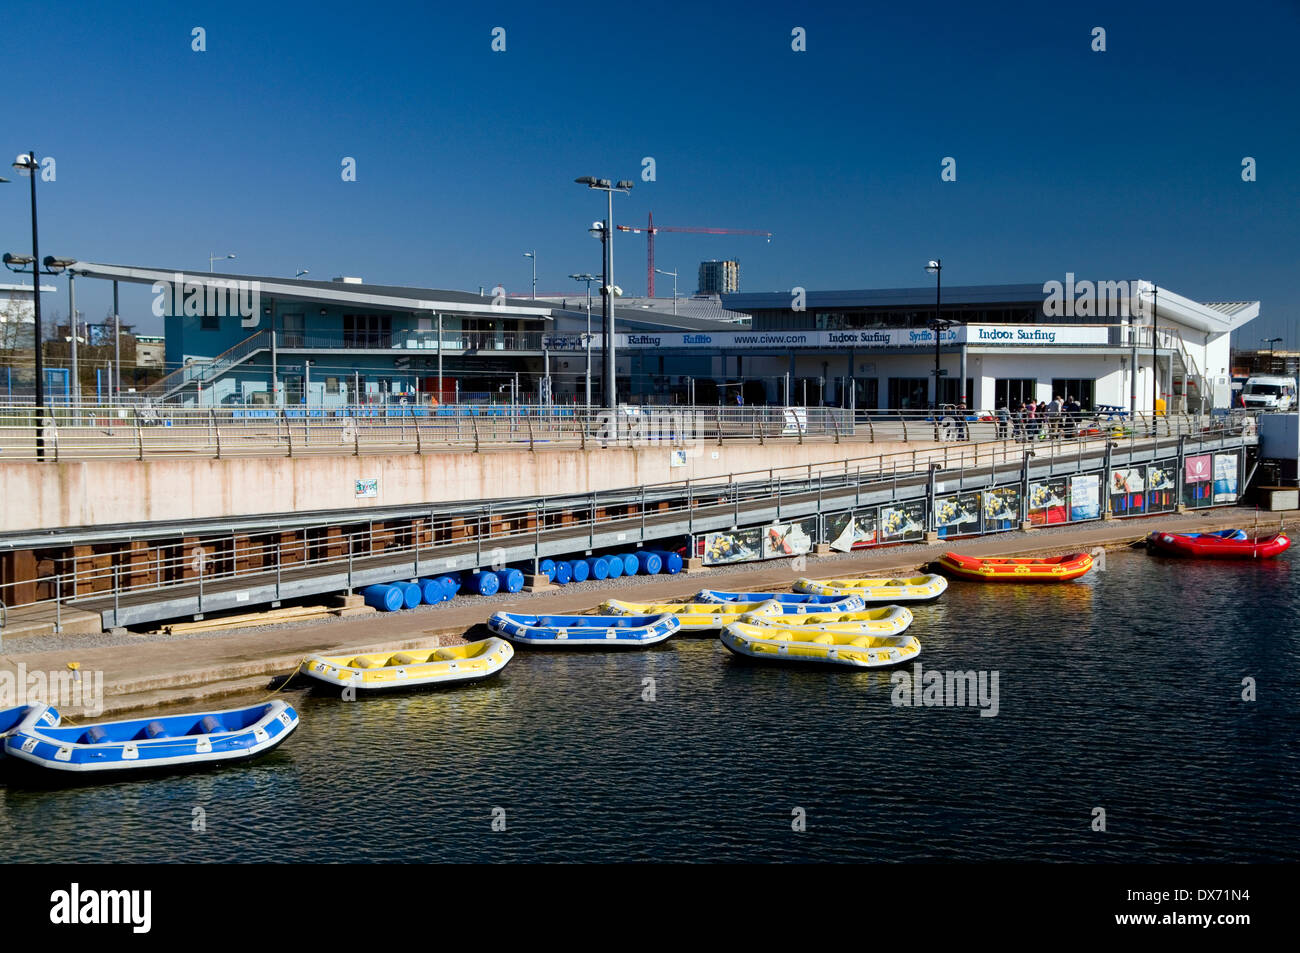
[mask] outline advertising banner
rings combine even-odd
[[[883,542],[897,542],[923,539],[925,532],[925,504],[922,500],[914,502],[882,506],[880,512],[880,534]]]
[[[704,541],[703,562],[707,565],[715,565],[756,560],[763,558],[763,530],[758,528],[751,528],[733,531],[705,534]]]
[[[1109,489],[1111,513],[1116,516],[1134,515],[1146,512],[1146,480],[1145,467],[1140,466],[1113,470]]]
[[[1212,504],[1213,485],[1212,454],[1207,454],[1186,457],[1184,467],[1184,494],[1186,502],[1192,506],[1207,506]]]
[[[762,543],[763,558],[777,558],[805,554],[811,551],[816,527],[816,518],[812,518],[798,522],[773,524],[766,528]]]
[[[1070,482],[1070,521],[1078,521],[1096,519],[1101,516],[1101,481],[1100,474],[1093,473],[1073,476]]]
[[[1176,508],[1177,472],[1177,461],[1165,461],[1148,466],[1146,475],[1147,493],[1147,512],[1164,512],[1171,511]]]
[[[1019,508],[1020,504],[1019,489],[1012,487],[985,490],[982,495],[983,499],[984,527],[986,531],[1014,529],[1019,527],[1020,515]]]
[[[1055,478],[1041,482],[1033,482],[1029,483],[1028,517],[1031,524],[1040,525],[1063,523],[1068,521],[1067,501],[1068,497],[1067,482],[1065,478]]]
[[[878,541],[876,526],[877,522],[875,509],[833,515],[826,518],[827,538],[831,540],[830,547],[838,552],[847,552],[854,548],[860,548],[873,545]]]
[[[1238,494],[1238,455],[1234,453],[1214,455],[1214,469],[1213,500],[1217,503],[1231,503],[1236,501]]]
[[[978,534],[980,526],[981,499],[979,493],[967,494],[936,498],[935,505],[936,528],[940,537],[944,538],[954,536]]]

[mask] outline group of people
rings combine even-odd
[[[1068,395],[1063,398],[1058,394],[1051,402],[1036,402],[1032,400],[1015,400],[999,403],[995,411],[998,421],[1000,439],[1009,437],[1023,441],[1063,437],[1072,438],[1077,434],[1083,411],[1081,404],[1072,396]]]

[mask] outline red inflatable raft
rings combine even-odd
[[[1289,548],[1291,542],[1288,536],[1281,533],[1258,539],[1231,539],[1210,535],[1193,535],[1159,532],[1152,532],[1147,539],[1148,549],[1165,554],[1186,557],[1217,559],[1261,559],[1274,558]]]
[[[937,567],[953,577],[983,582],[1040,583],[1064,582],[1084,576],[1093,566],[1093,557],[1085,552],[1046,558],[985,558],[969,557],[949,552],[942,555],[937,562]]]

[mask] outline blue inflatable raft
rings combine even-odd
[[[697,594],[694,601],[704,603],[758,603],[773,601],[779,602],[783,614],[802,614],[820,612],[852,612],[865,610],[865,602],[857,595],[841,596],[794,593],[749,592],[721,591],[704,589]]]
[[[516,643],[535,646],[558,647],[577,647],[630,648],[651,645],[665,640],[680,630],[680,621],[671,614],[646,616],[574,615],[547,615],[539,616],[497,612],[492,615],[487,624],[492,631]]]
[[[24,717],[4,739],[4,754],[38,768],[74,774],[118,775],[150,770],[190,768],[221,762],[249,759],[276,748],[298,727],[297,711],[283,701],[275,700],[248,707],[214,712],[137,719],[70,727],[49,727],[45,722],[49,709],[45,704],[29,706]]]

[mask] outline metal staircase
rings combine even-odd
[[[144,396],[156,400],[165,400],[192,384],[199,385],[209,384],[236,366],[246,361],[256,353],[271,347],[270,331],[265,329],[257,332],[208,361],[196,362],[184,365],[143,389]]]

